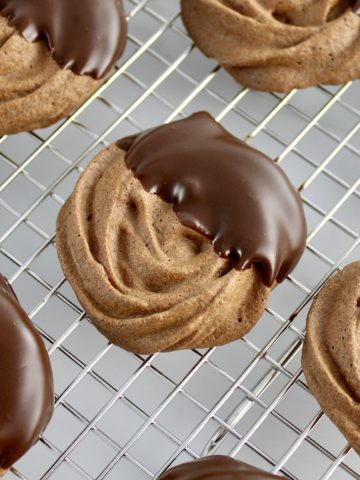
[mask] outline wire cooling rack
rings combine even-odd
[[[0,139],[0,269],[10,280],[48,347],[55,376],[56,406],[54,417],[40,441],[7,475],[5,479],[42,480],[118,479],[143,480],[155,478],[170,465],[213,453],[227,454],[295,480],[335,480],[360,479],[360,461],[340,433],[321,411],[306,385],[300,366],[301,349],[307,311],[314,296],[326,279],[340,267],[360,257],[360,86],[358,82],[334,88],[320,87],[282,95],[252,92],[239,86],[211,60],[207,59],[193,46],[182,25],[177,0],[127,0],[130,35],[126,53],[114,74],[98,92],[70,118],[51,128]],[[288,279],[274,291],[264,316],[245,338],[218,349],[186,351],[145,357],[131,354],[109,344],[90,323],[61,272],[56,255],[54,234],[56,215],[87,162],[104,146],[123,136],[198,111],[207,109],[230,131],[276,159],[302,193],[310,232],[306,251],[300,264]]]

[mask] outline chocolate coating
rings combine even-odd
[[[354,12],[358,14],[359,16],[360,12],[360,0],[354,0],[353,4],[354,2],[353,8]]]
[[[160,476],[158,480],[209,480],[211,477],[211,480],[261,480],[280,479],[280,477],[264,472],[244,463],[238,461],[232,458],[223,456],[212,456],[178,466],[166,472]]]
[[[210,238],[218,255],[233,262],[235,268],[243,270],[254,265],[258,266],[265,284],[270,287],[275,281],[281,282],[295,267],[305,247],[307,228],[301,198],[284,173],[271,159],[231,135],[207,113],[199,112],[186,119],[153,129],[138,136],[122,140],[117,144],[121,148],[127,150],[126,163],[148,192],[155,193],[167,202],[174,204],[174,210],[182,224]]]
[[[55,59],[62,68],[70,69],[81,75],[88,74],[97,79],[103,77],[112,69],[124,50],[126,37],[126,22],[124,17],[122,0],[0,0],[0,14],[8,18],[11,26],[15,26],[28,41],[45,40]]]
[[[4,277],[0,274],[0,422],[0,470],[8,470],[35,442],[47,425],[52,415],[54,404],[53,380],[49,358],[42,340],[19,303],[12,289]]]

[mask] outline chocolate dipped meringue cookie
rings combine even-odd
[[[0,401],[0,477],[4,475],[8,469],[28,451],[48,425],[53,412],[54,404],[53,380],[49,357],[41,338],[17,300],[15,294],[5,278],[0,274],[0,382],[1,386]]]
[[[169,470],[159,477],[158,480],[245,480],[272,480],[284,478],[263,471],[229,457],[223,456],[211,456],[177,466]]]
[[[301,88],[323,84],[340,84],[360,77],[360,18],[358,14],[359,4],[350,0],[182,0],[182,17],[187,30],[197,46],[208,56],[216,59],[241,84],[256,90],[286,92],[296,88]]]
[[[188,118],[119,141],[97,155],[81,176],[72,194],[60,212],[57,223],[57,248],[63,270],[84,308],[95,324],[112,342],[134,352],[143,353],[220,345],[239,338],[253,327],[263,312],[271,289],[295,267],[305,247],[306,227],[301,199],[283,172],[272,160],[231,135],[207,113],[197,113]]]
[[[302,358],[302,364],[305,376],[309,386],[324,412],[338,427],[358,454],[360,454],[360,335],[359,327],[360,323],[360,262],[356,262],[349,265],[329,279],[315,299],[308,315],[305,340]]]
[[[101,84],[111,71],[124,50],[126,34],[126,23],[123,12],[122,0],[0,0],[0,135],[46,127],[68,115],[81,105]]]

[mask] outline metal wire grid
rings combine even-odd
[[[280,95],[254,93],[237,85],[217,65],[200,54],[186,35],[180,20],[178,2],[161,0],[130,0],[126,2],[130,27],[129,42],[125,58],[114,74],[98,92],[70,118],[52,128],[0,139],[0,266],[10,279],[47,345],[55,374],[56,406],[54,418],[40,441],[12,470],[5,478],[36,479],[122,479],[139,480],[155,478],[170,465],[215,452],[229,454],[270,471],[282,473],[291,479],[341,479],[360,478],[360,462],[343,437],[323,414],[306,386],[300,367],[300,355],[307,308],[326,279],[341,266],[359,257],[360,249],[359,201],[360,197],[360,91],[357,83],[335,88],[320,88]],[[252,332],[243,339],[223,348],[142,357],[125,352],[111,345],[92,327],[59,269],[54,246],[54,227],[56,215],[84,167],[97,151],[123,135],[183,116],[200,109],[207,109],[230,130],[276,158],[302,193],[310,230],[307,249],[299,267],[273,294],[266,313]]]

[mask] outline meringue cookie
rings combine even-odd
[[[214,456],[202,458],[195,461],[177,466],[169,470],[159,477],[158,480],[210,480],[240,480],[272,480],[283,478],[258,469],[230,457],[220,456]]]
[[[126,27],[121,2],[117,0],[106,0],[99,2],[92,0],[34,0],[0,0],[0,135],[9,134],[46,127],[67,116],[82,104],[102,83],[115,64],[124,49]]]
[[[309,386],[324,411],[337,426],[348,440],[352,447],[360,454],[360,333],[359,329],[360,321],[360,262],[356,262],[349,265],[328,280],[314,301],[307,319],[306,335],[302,358],[302,364],[305,376]]]
[[[241,84],[256,90],[286,92],[296,88],[303,88],[320,84],[337,84],[360,78],[360,17],[354,12],[354,1],[324,0],[314,1],[306,0],[182,0],[182,15],[185,26],[197,46],[208,56],[216,59]]]
[[[114,343],[130,351],[143,354],[188,348],[201,348],[224,344],[241,337],[253,327],[263,312],[272,287],[295,266],[305,246],[306,226],[300,197],[290,184],[286,176],[274,162],[229,134],[207,114],[199,113],[188,118],[118,142],[97,155],[81,176],[72,194],[60,212],[57,223],[57,248],[63,270],[84,308],[97,327]],[[175,206],[162,198],[161,187],[167,185],[177,197]],[[234,188],[224,199],[208,196],[214,186],[221,192]],[[209,225],[219,228],[217,234]],[[231,176],[236,182],[229,186]]]
[[[125,152],[112,145],[96,157],[82,175],[72,195],[60,212],[57,223],[57,249],[63,270],[85,310],[99,330],[115,344],[135,353],[148,354],[159,351],[210,346],[228,342],[243,335],[254,326],[264,309],[270,289],[263,284],[260,276],[254,268],[245,271],[240,275],[235,269],[226,274],[226,262],[215,255],[212,246],[203,236],[181,225],[171,206],[154,195],[147,193],[125,164]]]
[[[0,374],[1,384],[0,407],[0,477],[33,446],[50,421],[54,407],[54,388],[50,360],[43,341],[19,303],[14,292],[5,278],[0,273],[0,325],[1,329],[0,344]]]

